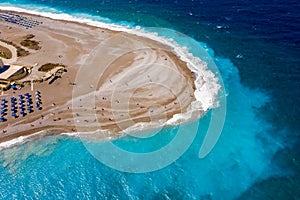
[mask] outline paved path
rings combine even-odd
[[[12,57],[11,59],[7,59],[1,58],[5,64],[10,64],[16,62],[17,58],[17,49],[13,46],[7,44],[1,41],[0,42],[0,46],[6,47],[8,49],[12,52]]]

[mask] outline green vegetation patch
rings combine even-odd
[[[40,45],[39,47],[39,42],[32,40],[28,40],[26,39],[24,40],[20,43],[21,45],[30,49],[37,50],[41,49]]]
[[[29,40],[34,38],[36,36],[32,34],[27,34],[29,35],[26,35],[25,39]]]
[[[12,53],[8,48],[1,46],[0,47],[0,57],[7,59],[11,59],[12,57]]]
[[[37,50],[41,49],[40,45],[39,47],[39,42],[38,42],[34,40],[31,39],[35,37],[33,34],[29,34],[27,35],[26,35],[25,39],[20,43],[21,45],[30,49]]]
[[[66,65],[61,64],[57,63],[49,63],[42,65],[38,70],[38,71],[45,72],[51,71],[53,69],[57,67],[62,67],[66,68]]]
[[[17,55],[18,57],[22,57],[26,56],[30,54],[29,51],[27,51],[21,47],[17,45],[10,41],[5,41],[7,40],[0,39],[0,41],[1,41],[9,45],[14,46],[17,50]]]

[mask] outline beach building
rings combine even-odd
[[[8,65],[4,64],[2,60],[0,58],[0,89],[6,89],[11,85],[13,81],[19,80],[23,78],[28,75],[29,71],[27,70],[30,70],[26,67],[19,65]]]

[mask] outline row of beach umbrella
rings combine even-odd
[[[11,112],[11,116],[17,118],[18,116],[18,107],[20,111],[20,115],[24,117],[26,114],[26,109],[28,113],[30,113],[34,112],[33,107],[33,102],[31,94],[27,93],[18,95],[18,98],[14,97],[11,97],[10,100],[11,106],[10,108]],[[6,121],[6,118],[5,117],[8,113],[8,101],[4,98],[2,98],[1,103],[0,118],[0,122],[2,122]],[[36,91],[35,94],[35,104],[36,109],[40,110],[42,109],[41,105],[42,103],[41,99],[41,95],[39,91]]]
[[[18,24],[25,27],[26,29],[35,27],[36,26],[42,23],[43,22],[40,22],[31,18],[26,17],[18,14],[8,13],[2,13],[4,14],[0,14],[0,20],[3,20],[11,23]]]
[[[7,115],[7,106],[8,108],[7,103],[8,103],[6,99],[3,98],[1,101],[1,112],[0,110],[1,114],[0,119],[1,122],[6,121],[5,117],[3,116]]]

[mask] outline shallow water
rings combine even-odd
[[[60,136],[48,138],[5,150],[1,153],[0,184],[0,197],[4,199],[27,197],[44,198],[90,198],[95,197],[109,199],[231,199],[275,198],[298,199],[300,195],[297,189],[299,185],[299,151],[295,147],[299,141],[298,107],[299,99],[299,29],[299,15],[296,11],[300,4],[295,1],[286,2],[276,1],[243,2],[229,1],[184,1],[184,3],[169,1],[157,1],[155,5],[149,1],[73,1],[46,1],[11,1],[12,4],[22,4],[26,7],[41,6],[45,12],[85,13],[80,15],[102,21],[130,25],[140,25],[146,27],[166,27],[186,34],[195,39],[191,41],[186,37],[172,35],[177,42],[183,45],[189,44],[190,51],[197,56],[201,56],[198,45],[202,46],[211,55],[217,66],[225,86],[226,102],[226,116],[223,131],[215,147],[205,158],[199,160],[199,150],[213,118],[213,110],[209,112],[199,121],[180,127],[184,134],[192,134],[196,126],[197,134],[188,150],[174,163],[158,171],[139,174],[121,172],[105,166],[90,154],[80,140]],[[179,127],[161,129],[153,138],[139,139],[129,136],[113,143],[131,152],[149,152],[168,144],[175,136]],[[56,10],[48,9],[53,6]]]

